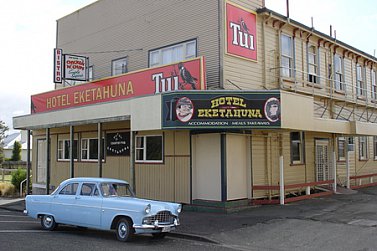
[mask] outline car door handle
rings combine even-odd
[[[76,196],[75,199],[80,199],[80,197],[78,196]]]

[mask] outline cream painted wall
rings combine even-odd
[[[221,201],[221,169],[220,146],[220,141],[221,135],[216,133],[212,134],[198,134],[192,136],[193,154],[192,181],[193,185],[192,190],[192,194],[193,200],[198,199],[208,200]]]

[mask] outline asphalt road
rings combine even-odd
[[[204,242],[178,238],[167,237],[161,240],[155,239],[150,236],[135,236],[131,242],[124,243],[117,241],[114,232],[106,231],[100,231],[89,229],[79,229],[75,227],[67,226],[59,226],[57,230],[49,232],[42,229],[39,221],[24,216],[19,212],[14,212],[0,209],[0,250],[4,251],[23,250],[52,250],[57,251],[61,250],[68,251],[81,250],[79,251],[90,250],[186,250],[230,250],[231,248]]]

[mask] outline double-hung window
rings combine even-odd
[[[302,132],[292,132],[290,133],[291,149],[291,163],[294,164],[303,164],[304,162],[304,133]]]
[[[58,160],[70,160],[70,141],[69,139],[65,139],[63,140],[59,140],[58,143]],[[73,159],[76,160],[77,160],[78,154],[78,142],[79,141],[75,140],[73,142]]]
[[[335,54],[334,59],[334,69],[335,79],[334,77],[335,83],[335,90],[338,91],[344,92],[345,90],[344,78],[343,69],[343,58],[339,55]]]
[[[377,136],[374,136],[373,139],[373,148],[374,156],[374,160],[377,160]]]
[[[314,46],[309,46],[308,49],[308,59],[307,57],[308,63],[308,81],[312,83],[318,83],[317,73],[318,71],[318,63],[317,52],[317,48]]]
[[[371,97],[373,100],[377,100],[377,94],[376,77],[376,72],[375,70],[371,70]]]
[[[113,76],[116,75],[127,73],[128,71],[127,57],[125,57],[123,58],[117,59],[112,61],[112,74]]]
[[[346,159],[347,149],[346,138],[344,137],[338,137],[337,146],[338,144],[338,160],[340,161],[344,161]]]
[[[88,71],[88,79],[89,81],[93,81],[94,77],[94,66],[92,65],[93,66],[89,66]]]
[[[292,77],[293,75],[293,71],[292,73],[293,67],[293,42],[292,37],[288,36],[284,34],[281,34],[281,75],[284,77]]]
[[[85,139],[81,139],[81,160],[98,160],[98,139],[96,138],[83,138]],[[102,159],[104,159],[104,141],[102,138],[102,147],[101,147],[103,151],[102,152]]]
[[[356,66],[356,92],[357,96],[365,96],[365,83],[363,73],[364,69],[365,68],[358,64]]]
[[[169,64],[196,57],[197,53],[197,44],[196,39],[177,44],[149,51],[149,66],[152,67]]]
[[[136,162],[163,162],[163,139],[162,135],[154,135],[152,136],[137,136],[136,139]]]
[[[367,160],[368,158],[368,145],[367,138],[366,136],[362,136],[360,137],[359,138],[359,159],[362,160]]]

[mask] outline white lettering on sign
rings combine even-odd
[[[255,50],[254,45],[254,36],[245,32],[241,31],[241,25],[231,22],[230,23],[230,27],[233,31],[233,37],[232,44],[246,48],[251,50]]]

